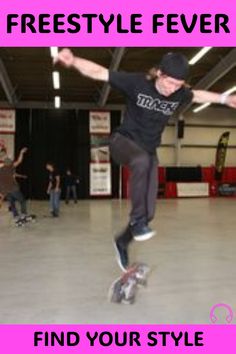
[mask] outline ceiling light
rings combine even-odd
[[[50,54],[52,58],[56,57],[58,54],[58,47],[50,47]]]
[[[54,89],[59,89],[60,87],[60,76],[58,71],[53,71],[52,76],[53,81],[53,85]]]
[[[212,50],[212,47],[204,47],[189,61],[189,65],[193,65],[197,63],[211,48]]]
[[[60,96],[55,96],[54,98],[54,102],[55,108],[60,108],[61,104],[61,100]]]
[[[193,112],[196,113],[204,109],[210,105],[210,103],[207,103],[203,104],[194,109]]]
[[[234,92],[236,91],[236,86],[233,86],[233,87],[222,93],[229,95]]]

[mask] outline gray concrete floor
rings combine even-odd
[[[112,281],[120,275],[112,243],[113,236],[126,224],[130,204],[126,201],[108,200],[80,201],[77,205],[71,204],[67,206],[62,202],[61,215],[59,219],[46,218],[48,204],[44,202],[30,202],[30,209],[38,215],[38,222],[22,228],[17,228],[11,224],[11,217],[4,206],[0,213],[0,323],[79,323],[83,324],[90,323],[148,324],[155,323],[209,323],[209,313],[212,306],[217,303],[228,303],[236,313],[236,199],[193,199],[159,200],[156,218],[152,225],[157,231],[157,237],[145,242],[135,242],[131,245],[130,252],[132,260],[140,260],[148,263],[152,267],[148,287],[138,291],[136,303],[130,306],[108,303],[107,292]],[[225,315],[220,312],[219,316]]]

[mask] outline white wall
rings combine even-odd
[[[179,152],[178,158],[180,166],[194,166],[198,165],[205,166],[209,166],[215,163],[216,148],[218,143],[219,138],[223,132],[228,131],[230,132],[230,137],[226,157],[226,166],[236,166],[236,110],[221,106],[213,105],[197,113],[193,113],[191,109],[184,117],[185,123],[184,138],[180,140],[182,146]],[[175,126],[168,126],[163,133],[162,144],[173,145],[169,147],[159,147],[158,152],[161,166],[172,166],[176,165],[177,159],[176,157],[177,151],[173,146],[176,142],[176,130]],[[185,146],[183,145],[190,145],[192,146]]]

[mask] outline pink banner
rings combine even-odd
[[[82,2],[71,0],[64,1],[59,0],[55,1],[36,0],[31,2],[24,0],[2,0],[1,4],[0,23],[0,46],[9,46],[93,46],[169,46],[236,46],[236,25],[235,16],[236,4],[235,0],[219,1],[206,0],[202,1],[194,0],[170,0],[160,1],[156,0],[140,1],[133,1],[121,0],[117,1],[105,0],[101,1],[87,0]]]
[[[18,325],[2,325],[0,328],[0,341],[1,353],[8,354],[25,353],[23,354],[48,353],[84,353],[88,354],[93,353],[135,353],[142,353],[146,354],[153,353],[199,353],[220,353],[235,354],[235,349],[236,325],[125,325]]]

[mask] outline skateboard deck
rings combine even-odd
[[[150,268],[147,264],[138,262],[133,264],[118,278],[113,282],[109,290],[108,296],[110,301],[115,303],[134,304],[137,292],[139,286],[146,286],[147,284],[148,273],[150,272]]]
[[[17,227],[21,227],[28,223],[33,222],[35,222],[37,217],[36,216],[35,214],[28,214],[28,215],[21,217],[16,220],[15,224]]]
[[[25,220],[26,224],[28,222],[35,222],[37,218],[35,214],[30,214],[25,216]]]

